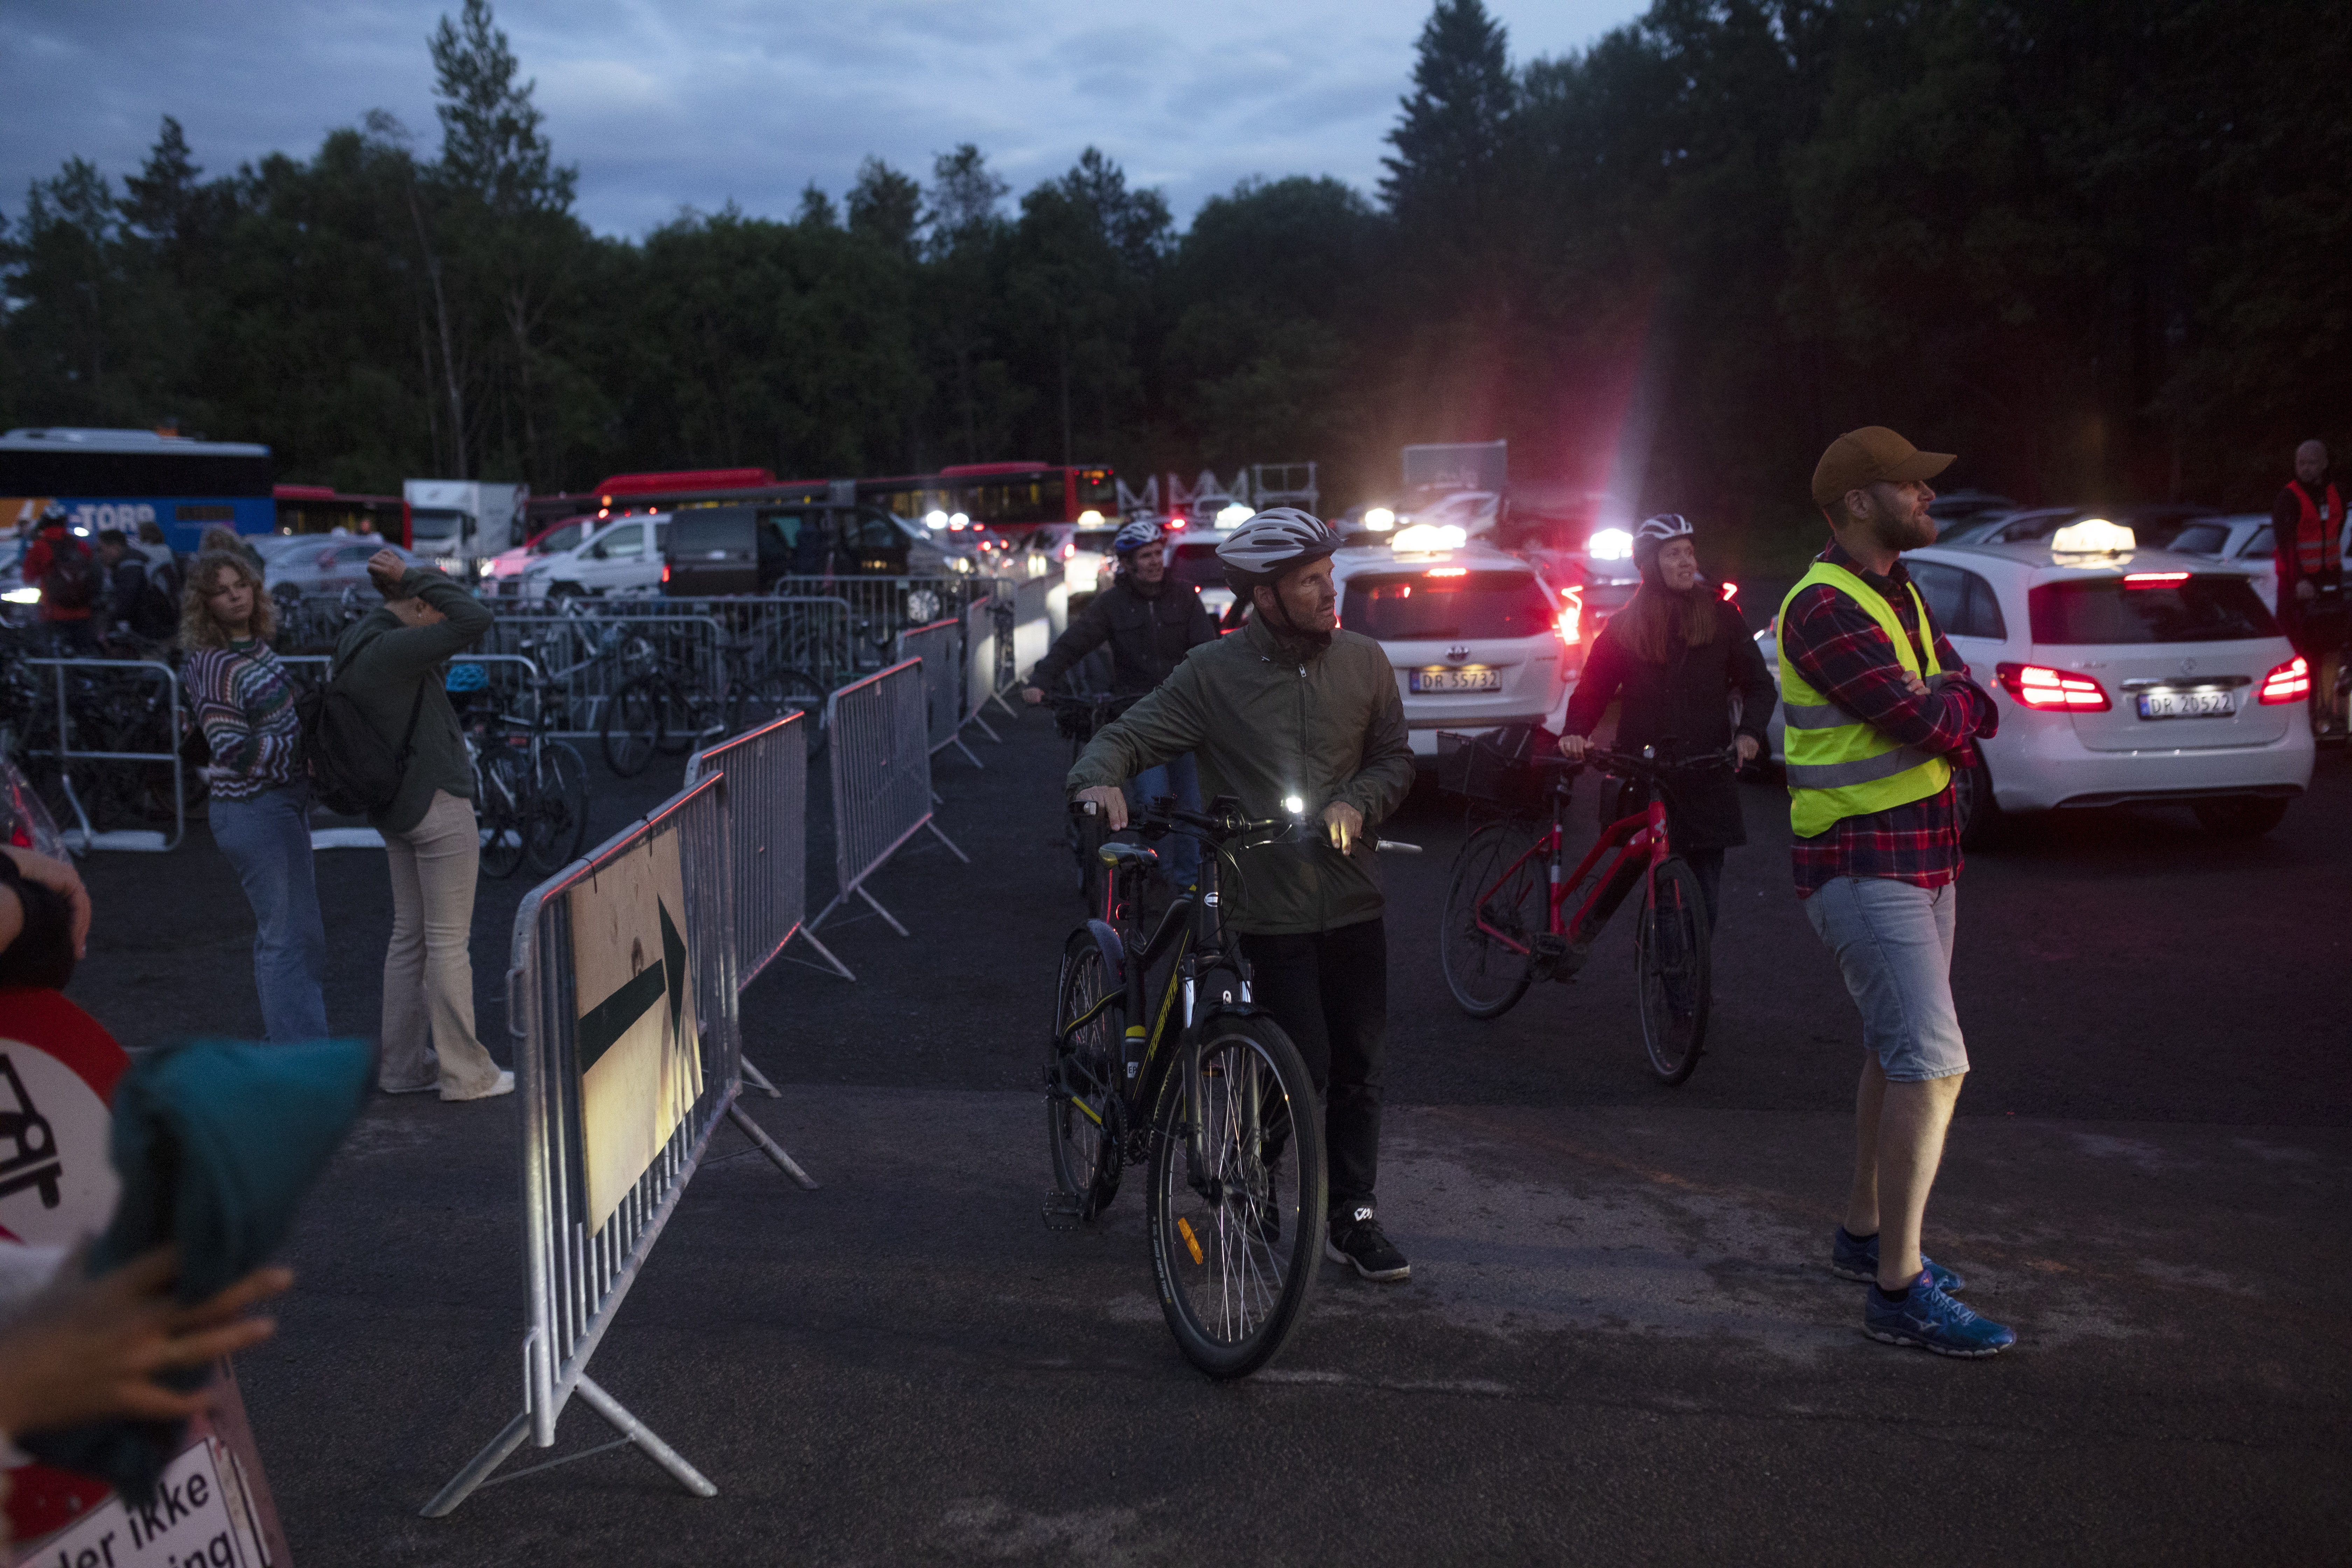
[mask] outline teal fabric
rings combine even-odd
[[[193,1042],[137,1058],[116,1086],[110,1152],[122,1185],[110,1226],[90,1249],[87,1269],[96,1278],[169,1241],[178,1244],[181,1268],[174,1292],[184,1304],[201,1302],[267,1262],[289,1232],[299,1206],[366,1103],[374,1073],[375,1049],[368,1041],[352,1039],[274,1046],[219,1041]],[[182,1444],[182,1424],[115,1420],[26,1436],[20,1444],[45,1463],[104,1479],[135,1507],[147,1504],[164,1464]],[[206,1367],[163,1379],[184,1389],[200,1386],[211,1374]]]

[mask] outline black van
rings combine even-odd
[[[785,576],[898,576],[939,574],[944,559],[928,543],[918,549],[909,534],[891,515],[876,508],[813,502],[789,505],[745,505],[681,510],[675,514],[667,532],[664,592],[670,596],[697,597],[766,593]]]

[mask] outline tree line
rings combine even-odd
[[[2029,500],[2267,501],[2298,438],[2344,435],[2352,291],[2346,258],[2352,21],[2316,1],[1666,0],[1580,53],[1518,63],[1482,0],[1436,0],[1374,195],[1327,177],[1254,178],[1204,204],[1186,226],[1097,150],[1017,198],[971,144],[938,155],[926,180],[870,157],[839,200],[812,184],[790,216],[688,212],[636,239],[597,237],[574,214],[578,171],[557,161],[520,64],[485,0],[469,0],[432,34],[439,149],[379,110],[301,157],[280,153],[209,178],[174,119],[120,184],[79,157],[33,184],[0,235],[0,416],[8,424],[158,424],[272,445],[285,479],[375,492],[426,473],[576,489],[615,469],[759,465],[795,477],[897,472],[1006,458],[1112,462],[1128,475],[1315,458],[1332,508],[1391,489],[1404,442],[1507,437],[1515,479],[1567,504],[1602,488],[1736,530],[1801,531],[1811,460],[1837,430],[1879,421],[1964,458],[1954,479]]]

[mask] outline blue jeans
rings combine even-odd
[[[1876,1057],[1889,1082],[1915,1082],[1966,1073],[1969,1061],[1949,984],[1949,968],[1956,931],[1957,884],[1929,889],[1892,879],[1838,877],[1802,900],[1810,921],[1834,955],[1864,1022],[1864,1047]]]
[[[1128,792],[1132,808],[1147,805],[1156,796],[1173,795],[1182,808],[1197,812],[1202,808],[1194,756],[1188,752],[1163,764],[1143,770],[1130,781]],[[1160,846],[1175,885],[1181,889],[1197,880],[1201,846],[1197,838],[1173,834]]]
[[[272,1045],[325,1039],[329,1035],[322,992],[326,945],[315,879],[308,816],[308,789],[299,785],[275,788],[249,800],[213,800],[208,810],[213,837],[237,871],[257,922],[255,973],[266,1037]]]

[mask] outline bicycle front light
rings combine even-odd
[[[1305,804],[1300,796],[1295,795],[1285,797],[1282,803],[1284,810],[1294,816],[1303,816],[1305,812]]]

